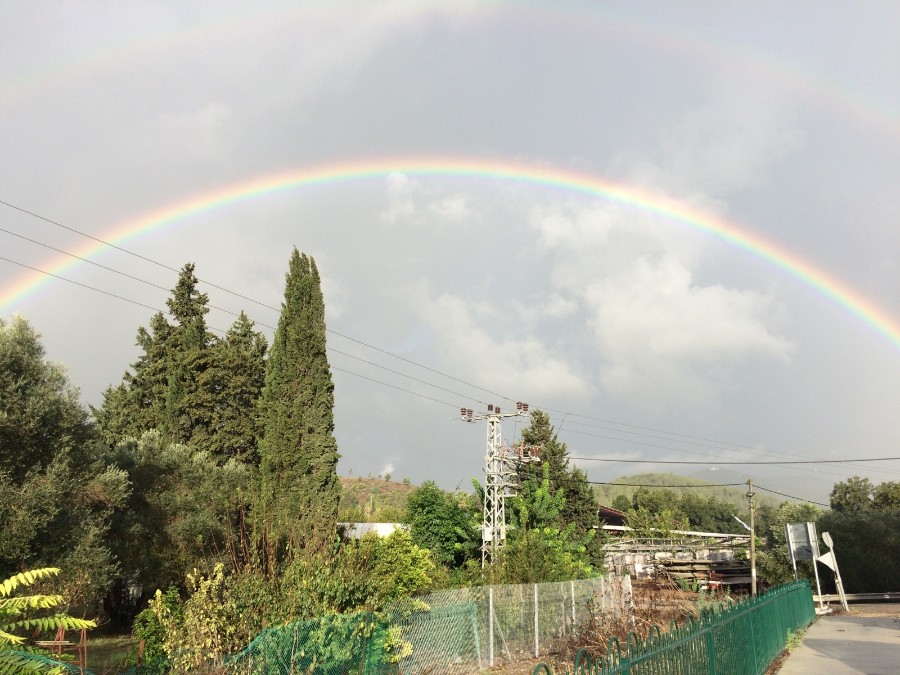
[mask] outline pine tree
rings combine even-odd
[[[181,270],[177,283],[167,304],[174,321],[172,325],[160,311],[151,318],[149,329],[142,327],[138,329],[137,344],[143,352],[119,385],[105,390],[102,408],[92,410],[103,442],[113,446],[127,437],[140,437],[146,430],[157,429],[169,440],[195,445],[199,448],[214,451],[210,446],[213,429],[212,415],[219,402],[213,399],[214,393],[203,389],[201,381],[212,366],[216,340],[206,327],[205,316],[208,312],[208,295],[199,292],[193,264],[188,263]]]
[[[265,384],[260,401],[260,420],[263,432],[260,448],[260,496],[256,516],[263,518],[261,533],[267,538],[268,554],[277,540],[295,549],[333,535],[336,523],[340,489],[335,467],[339,457],[333,431],[334,387],[326,354],[325,314],[319,274],[313,259],[299,253],[295,247],[290,260],[281,314],[267,363]]]
[[[210,418],[212,411],[198,381],[211,366],[212,360],[211,349],[216,340],[206,327],[205,316],[208,312],[208,295],[200,293],[192,262],[183,267],[171,298],[166,301],[175,323],[170,340],[172,347],[167,361],[165,407],[161,428],[167,436],[178,442],[191,443],[199,448],[207,449],[212,424]]]
[[[211,429],[206,449],[214,456],[223,460],[234,458],[249,464],[258,464],[257,446],[260,435],[260,427],[257,410],[260,395],[265,382],[265,355],[267,348],[265,337],[254,329],[254,325],[242,311],[239,317],[226,334],[225,338],[217,342],[213,348],[211,366],[200,376],[199,383],[203,398],[203,404],[209,408],[207,415],[211,421]]]
[[[587,537],[598,523],[598,503],[584,471],[576,467],[570,467],[568,450],[565,443],[560,442],[546,413],[536,409],[531,412],[531,424],[522,431],[522,440],[528,445],[540,446],[541,465],[528,464],[521,467],[519,477],[522,482],[539,480],[546,474],[552,494],[560,492],[564,499],[559,515],[559,524],[564,527],[571,525],[578,536]],[[591,564],[598,569],[603,564],[602,537],[592,536],[588,544],[588,556]]]

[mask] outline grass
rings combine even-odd
[[[134,639],[131,635],[107,636],[88,639],[87,651],[88,659],[88,668],[96,675],[113,675],[123,670],[126,659],[134,643]]]

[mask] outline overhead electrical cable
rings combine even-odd
[[[125,297],[117,294],[88,285],[29,265],[0,256],[0,260],[43,274],[50,276],[59,280],[67,282],[86,289],[90,290],[149,309],[153,311],[159,311],[158,308]]]
[[[82,231],[24,208],[0,199],[0,204],[76,234],[121,252],[178,274],[180,270],[161,262]],[[234,296],[262,306],[277,312],[279,309],[208,281],[202,280],[205,284]]]
[[[646,427],[556,409],[538,404],[535,407],[551,412],[562,414],[564,419],[568,416],[665,434],[677,442],[689,443],[703,447],[716,447],[705,444],[714,443],[723,446],[744,449],[754,453],[777,456],[804,456],[793,453],[777,453],[749,446]],[[180,273],[176,268],[141,254],[1,199],[0,204],[84,237],[108,247],[173,272]],[[326,328],[326,332],[438,375],[511,402],[516,399],[430,367],[335,330]],[[9,231],[0,229],[0,231],[61,253],[162,290],[169,290],[158,285],[129,274]],[[210,287],[276,312],[281,310],[266,303],[198,277],[198,281]],[[570,430],[566,433],[574,433],[691,454],[708,455],[701,452],[663,446],[585,432]],[[1,258],[6,261],[116,298],[125,299],[120,296],[8,259]],[[458,393],[376,364],[371,365],[454,394]],[[235,316],[239,314],[217,306],[207,305],[211,308]],[[623,430],[606,429],[613,432],[645,435]],[[258,325],[274,330],[273,326],[257,321]],[[570,420],[571,424],[594,426],[581,422]],[[129,300],[128,301],[152,309],[147,305]],[[667,438],[649,436],[663,441]],[[691,440],[677,441],[677,437]],[[480,403],[485,402],[467,396]]]
[[[340,372],[379,384],[425,399],[444,405],[448,406],[455,409],[459,407],[456,404],[450,403],[416,392],[372,378],[350,371],[331,365],[331,369]]]
[[[0,256],[0,260],[47,275],[82,288],[103,294],[116,299],[157,312],[163,312],[159,308],[116,294],[58,275],[33,267],[29,265]],[[458,409],[458,405],[439,400],[429,396],[400,387],[344,369],[331,365],[331,369],[341,372],[417,396],[421,398],[436,402],[454,409]],[[210,330],[223,334],[228,333],[224,329],[208,326]],[[441,387],[414,378],[410,378],[433,387]],[[406,377],[410,377],[396,371],[390,371]]]
[[[712,462],[718,465],[733,465],[752,466],[775,465],[806,465],[863,463],[893,461],[899,461],[900,457],[881,457],[877,458],[847,459],[798,460],[762,461],[749,460],[745,461],[737,461],[729,460]],[[711,462],[706,461],[676,460],[650,460],[579,457],[570,456],[571,460],[584,461],[657,464],[709,465]]]
[[[831,507],[831,505],[820,502],[805,499],[794,496],[781,492],[769,489],[758,485],[754,482],[753,487],[762,491],[799,501],[806,502],[829,508]]]

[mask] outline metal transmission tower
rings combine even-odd
[[[517,469],[521,464],[540,462],[540,448],[536,446],[516,446],[502,445],[501,434],[501,421],[505,418],[528,415],[529,404],[517,402],[515,412],[502,412],[499,406],[489,404],[487,412],[475,415],[473,409],[461,408],[460,412],[463,420],[471,423],[484,420],[487,422],[487,438],[485,460],[485,475],[483,519],[482,528],[482,568],[488,560],[492,562],[498,550],[504,546],[506,535],[505,498],[513,496],[518,484]]]

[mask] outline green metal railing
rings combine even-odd
[[[694,674],[761,675],[784,648],[789,633],[805,627],[816,617],[809,583],[804,580],[775,588],[752,599],[703,611],[698,619],[679,625],[673,623],[665,634],[656,626],[652,627],[645,641],[630,632],[624,646],[614,636],[609,642],[606,654],[594,660],[585,650],[580,650],[575,659],[572,675],[622,675]],[[546,664],[540,664],[533,669],[533,675],[552,675],[552,669]]]

